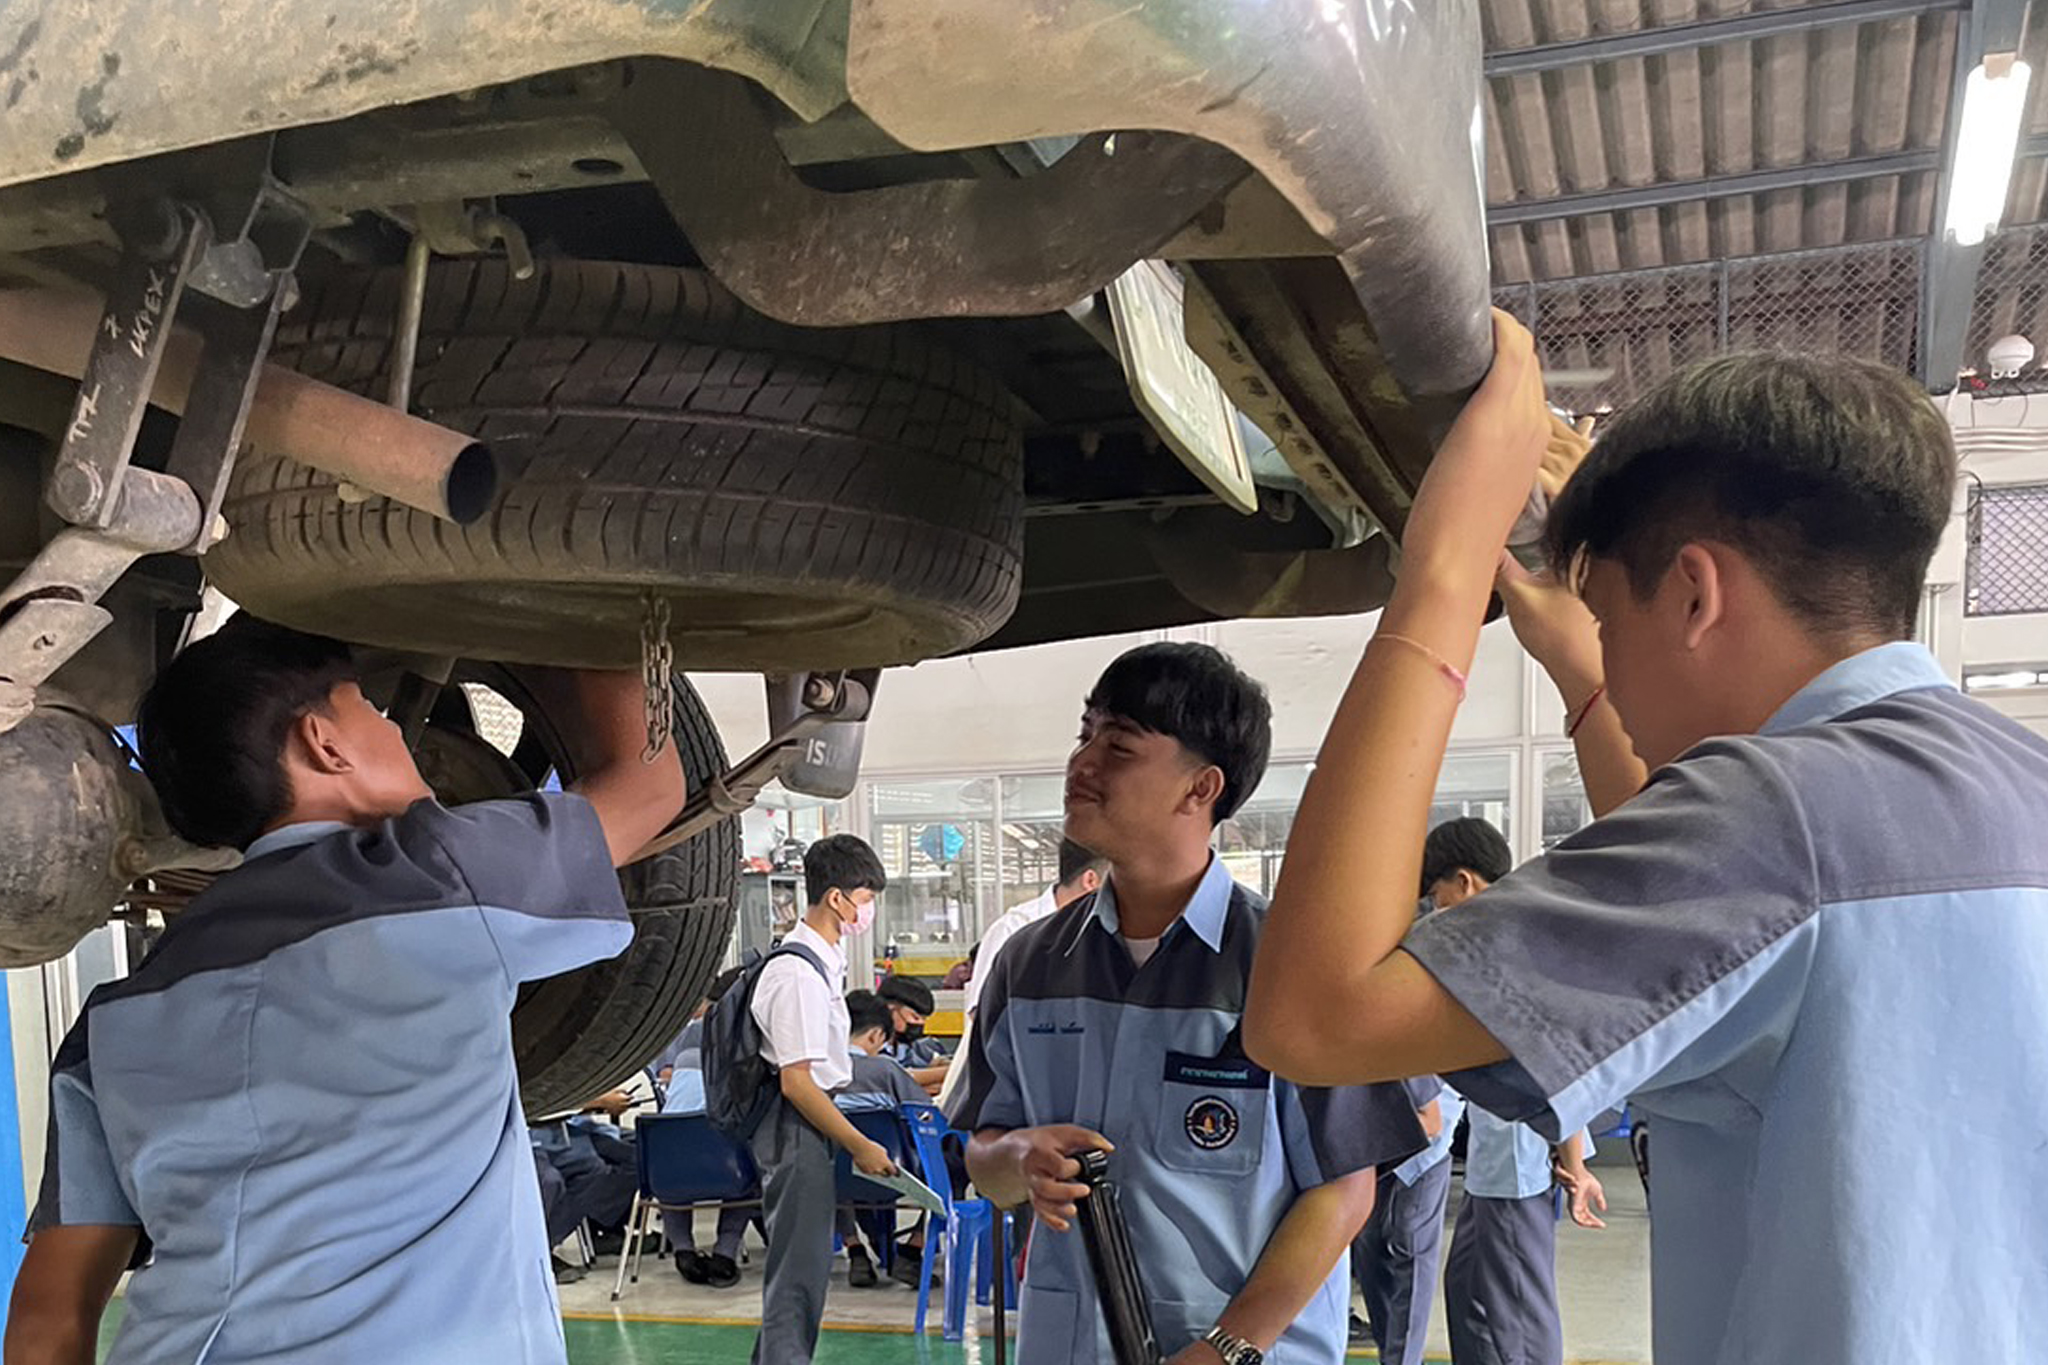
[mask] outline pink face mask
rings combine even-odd
[[[853,934],[865,934],[873,925],[877,912],[877,904],[873,898],[865,902],[853,902],[856,913],[854,921],[848,928]]]

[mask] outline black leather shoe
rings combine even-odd
[[[739,1283],[741,1276],[738,1266],[732,1258],[712,1253],[706,1260],[706,1283],[711,1287],[717,1289],[731,1288]]]
[[[849,1249],[848,1283],[852,1289],[866,1289],[875,1287],[879,1281],[874,1263],[864,1248],[856,1246]]]
[[[707,1284],[708,1278],[708,1259],[705,1254],[694,1250],[677,1250],[674,1255],[676,1267],[682,1279],[687,1283],[695,1285]]]

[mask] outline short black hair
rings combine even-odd
[[[1086,710],[1120,718],[1145,730],[1166,735],[1224,774],[1224,788],[1212,810],[1212,820],[1219,824],[1239,810],[1265,774],[1271,748],[1271,708],[1265,689],[1219,650],[1204,644],[1164,642],[1134,647],[1109,665],[1085,700]]]
[[[887,874],[876,852],[866,841],[847,833],[827,837],[811,843],[804,852],[803,863],[809,905],[822,904],[829,891],[836,889],[848,893],[861,888],[880,894],[887,886]]]
[[[1695,540],[1718,540],[1744,553],[1789,611],[1823,639],[1875,631],[1890,639],[1913,633],[1929,563],[1950,517],[1958,465],[1949,428],[1919,385],[1900,372],[1876,363],[1845,357],[1746,352],[1711,359],[1666,379],[1612,419],[1549,513],[1546,538],[1549,561],[1576,582],[1589,559],[1613,560],[1623,568],[1638,599],[1652,596],[1681,546]]]
[[[915,978],[891,975],[879,982],[876,993],[882,1001],[906,1006],[921,1015],[930,1016],[936,1010],[936,1001],[931,989]]]
[[[1508,842],[1498,829],[1479,817],[1461,817],[1443,823],[1430,830],[1426,838],[1422,862],[1421,893],[1425,895],[1438,883],[1463,869],[1490,884],[1501,880],[1512,869],[1513,859]]]
[[[893,1023],[887,1004],[873,991],[857,990],[847,994],[845,1001],[849,1018],[849,1037],[861,1034],[871,1029],[879,1029],[887,1037],[893,1035]]]
[[[308,712],[326,708],[337,685],[360,680],[349,647],[331,638],[300,632],[239,612],[214,634],[187,647],[162,670],[140,703],[138,721],[139,756],[173,830],[200,846],[245,848],[288,812],[293,797],[283,758],[291,727]]]
[[[1105,867],[1108,861],[1070,839],[1062,838],[1059,850],[1058,884],[1061,888],[1071,886],[1088,871]]]

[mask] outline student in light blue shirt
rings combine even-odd
[[[444,809],[421,780],[400,731],[365,700],[347,647],[240,616],[172,661],[141,704],[141,758],[173,828],[195,844],[241,848],[246,860],[196,899],[132,976],[96,989],[52,1065],[50,1134],[41,1189],[7,1325],[8,1358],[91,1360],[98,1320],[123,1268],[136,1264],[111,1365],[167,1361],[320,1365],[340,1360],[559,1365],[565,1353],[538,1184],[519,1098],[509,1018],[520,985],[618,954],[633,934],[613,868],[659,832],[680,808],[684,785],[673,747],[643,763],[645,703],[638,674],[584,675],[554,691],[568,691],[592,760],[572,791]]]
[[[1297,817],[1253,984],[1246,1034],[1255,1058],[1312,1082],[1443,1073],[1476,1105],[1560,1139],[1626,1097],[1653,1123],[1653,1351],[1660,1365],[1858,1365],[1915,1342],[1949,1360],[2024,1360],[2048,1329],[2048,977],[2048,742],[1959,691],[1913,635],[1929,561],[1949,523],[1958,471],[1945,421],[1907,376],[1839,355],[1726,355],[1671,378],[1616,417],[1552,504],[1547,539],[1560,584],[1502,566],[1502,542],[1540,468],[1568,471],[1575,453],[1544,408],[1532,341],[1500,317],[1494,366],[1431,466],[1405,525],[1402,575],[1337,715]],[[1592,805],[1602,818],[1463,906],[1412,924],[1415,841],[1497,573],[1518,636],[1560,686]]]

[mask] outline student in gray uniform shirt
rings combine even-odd
[[[240,616],[174,658],[141,704],[141,759],[174,830],[194,843],[246,852],[169,929],[132,977],[96,988],[53,1063],[45,1175],[6,1329],[8,1360],[92,1360],[99,1317],[124,1267],[155,1255],[133,1278],[110,1360],[317,1365],[335,1361],[562,1362],[564,1351],[536,1169],[519,1103],[509,1015],[520,985],[618,954],[633,932],[614,871],[679,811],[684,784],[673,746],[643,763],[645,701],[639,674],[527,675],[590,758],[571,791],[445,808],[432,797],[398,729],[364,696],[347,646]]]
[[[833,1096],[835,1104],[846,1113],[872,1109],[896,1110],[905,1103],[930,1104],[930,1096],[903,1066],[884,1052],[893,1028],[889,1007],[875,992],[860,990],[848,993],[846,1003],[849,1022],[849,1054],[853,1080]],[[858,1221],[852,1209],[842,1206],[836,1213],[836,1230],[848,1256],[848,1280],[851,1288],[869,1288],[879,1283],[874,1260],[863,1243]],[[912,1260],[908,1261],[913,1277],[919,1262]],[[921,1238],[915,1248],[917,1256],[923,1255]]]
[[[1914,635],[1930,562],[1951,522],[1959,474],[1948,423],[1910,376],[1837,354],[1727,355],[1672,376],[1615,417],[1567,484],[1576,436],[1546,411],[1533,340],[1511,318],[1495,315],[1495,361],[1428,469],[1405,524],[1400,577],[1337,713],[1294,823],[1246,1014],[1249,1050],[1284,1073],[1320,1083],[1442,1073],[1475,1104],[1560,1140],[1624,1098],[1653,1124],[1653,1352],[1660,1365],[1858,1365],[1917,1341],[1946,1360],[2019,1360],[2048,1329],[2040,1249],[2048,1219],[2048,996],[2040,965],[2048,959],[2048,741],[1963,693]],[[1423,825],[1481,624],[1497,586],[1518,638],[1558,684],[1596,821],[1464,905],[1414,924],[1410,910]],[[1533,580],[1502,547],[1538,476],[1553,484],[1546,549],[1557,580]]]
[[[1029,1203],[1037,1215],[1020,1302],[1018,1365],[1105,1365],[1110,1359],[1102,1312],[1072,1219],[1086,1191],[1074,1153],[1107,1148],[1160,1337],[1173,1365],[1336,1365],[1346,1350],[1350,1245],[1371,1209],[1378,1164],[1393,1164],[1425,1145],[1413,1106],[1401,1085],[1316,1090],[1276,1080],[1244,1056],[1238,1033],[1247,975],[1264,916],[1263,900],[1235,882],[1212,848],[1214,826],[1237,810],[1262,778],[1270,745],[1270,709],[1263,689],[1214,648],[1156,643],[1115,660],[1089,694],[1066,778],[1066,833],[1110,862],[1101,891],[1023,929],[992,966],[951,1119],[971,1136],[967,1166],[976,1185],[1004,1208]]]

